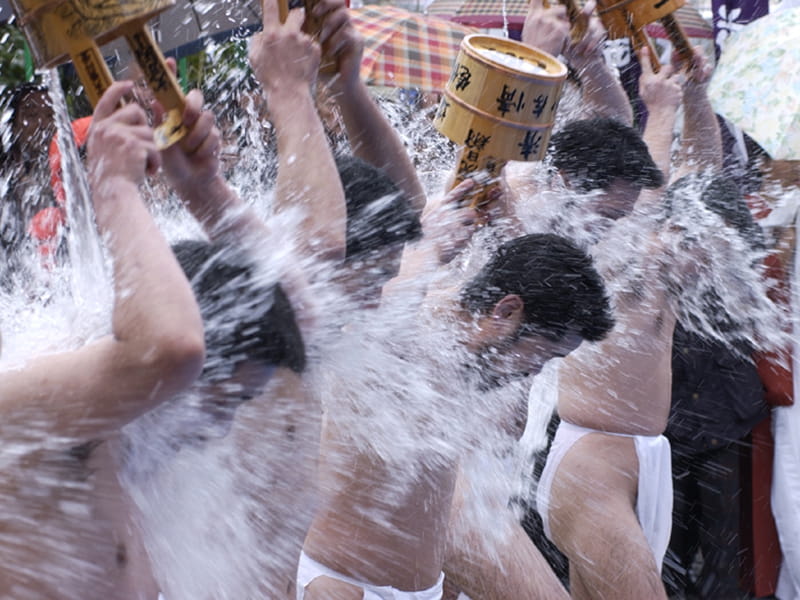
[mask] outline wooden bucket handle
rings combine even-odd
[[[690,66],[694,58],[694,54],[693,49],[681,25],[674,16],[673,12],[659,19],[659,21],[664,28],[667,35],[673,46],[678,54],[680,62],[685,66]]]
[[[174,76],[167,66],[164,58],[146,26],[142,23],[129,25],[123,29],[124,35],[146,79],[156,98],[164,108],[166,113],[164,122],[155,128],[156,142],[160,149],[168,147],[185,136],[188,130],[182,123],[183,114],[185,107],[185,98]],[[96,105],[102,95],[114,82],[113,77],[96,42],[87,36],[69,38],[69,52],[77,72],[92,106]]]

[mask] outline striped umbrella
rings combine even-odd
[[[524,22],[528,9],[528,0],[435,0],[427,7],[427,14],[441,17],[456,22],[475,27],[486,28],[498,28],[506,25],[521,26]]]
[[[364,39],[364,52],[361,68],[361,78],[372,85],[419,89],[423,91],[437,92],[442,90],[450,77],[454,61],[458,53],[461,40],[464,36],[476,30],[434,17],[411,12],[390,6],[369,6],[351,10],[351,20]]]
[[[713,27],[711,23],[705,20],[699,12],[693,7],[687,4],[674,11],[673,15],[678,22],[682,27],[688,38],[703,39],[713,40]],[[645,29],[648,35],[655,38],[669,39],[661,23],[654,22],[647,25]]]

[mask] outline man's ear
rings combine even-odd
[[[557,172],[563,183],[566,188],[566,189],[571,190],[572,188],[569,178],[566,172],[562,169],[557,169]]]
[[[515,294],[509,294],[496,303],[492,312],[493,318],[506,321],[513,322],[515,327],[518,327],[523,318],[524,304],[521,298]]]

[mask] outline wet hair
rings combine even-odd
[[[12,111],[12,120],[15,118],[18,111],[24,108],[23,103],[30,94],[43,94],[49,103],[48,90],[47,86],[27,82],[13,88],[9,98],[7,108]]]
[[[665,194],[664,204],[667,211],[680,210],[679,203],[679,196],[684,193],[699,192],[701,202],[711,211],[718,215],[729,226],[735,228],[745,241],[754,249],[765,249],[765,242],[762,230],[755,220],[744,198],[740,187],[732,178],[721,176],[715,177],[709,181],[696,174],[689,174],[679,179],[670,185]]]
[[[617,178],[645,188],[658,188],[664,183],[664,176],[655,164],[644,141],[636,130],[612,119],[605,118],[571,121],[551,137],[550,150],[553,165],[565,173],[571,185],[583,192],[599,189],[606,190]]]
[[[345,196],[347,215],[346,238],[346,261],[355,260],[369,253],[397,243],[402,243],[417,239],[423,234],[419,217],[408,199],[382,170],[354,156],[342,155],[335,159]]]
[[[460,301],[463,307],[474,313],[487,314],[508,294],[517,294],[524,304],[524,322],[520,333],[538,333],[556,341],[571,331],[577,333],[585,340],[596,341],[603,339],[614,325],[609,299],[602,279],[594,267],[592,260],[586,253],[566,238],[552,234],[531,234],[516,238],[500,246],[494,255],[478,274],[462,288]]]
[[[772,160],[769,154],[752,138],[743,132],[744,143],[747,154],[747,160],[744,169],[744,174],[745,180],[743,184],[743,192],[747,194],[757,192],[762,185],[764,178],[764,170]]]
[[[255,265],[241,253],[221,245],[199,240],[184,240],[173,245],[173,252],[192,286],[204,321],[207,356],[204,376],[221,377],[230,376],[236,365],[245,361],[258,361],[274,366],[285,366],[298,373],[304,369],[306,361],[304,343],[290,302],[279,284],[263,284],[255,279]]]

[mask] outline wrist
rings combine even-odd
[[[270,120],[280,119],[284,118],[289,119],[297,112],[298,106],[308,102],[313,103],[313,96],[309,82],[296,82],[291,85],[277,86],[269,89],[265,88],[267,99],[267,108],[270,116]]]
[[[357,93],[360,86],[364,85],[358,74],[354,75],[346,75],[339,73],[330,82],[328,87],[335,96],[348,96]]]
[[[660,104],[650,105],[645,102],[649,117],[669,118],[677,115],[679,104]]]
[[[91,177],[90,186],[93,206],[98,224],[104,222],[109,216],[118,212],[120,205],[127,203],[133,197],[137,197],[139,193],[138,183],[129,177],[121,174],[111,175],[100,174],[102,175]]]

